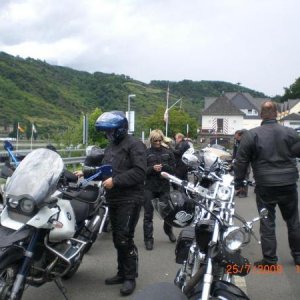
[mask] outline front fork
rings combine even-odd
[[[28,246],[24,254],[24,258],[22,263],[19,268],[19,270],[13,285],[10,297],[11,298],[8,299],[13,300],[17,299],[18,294],[23,288],[25,284],[25,280],[31,267],[32,259],[37,242],[40,234],[40,230],[35,230],[37,231],[34,231]]]
[[[215,220],[213,235],[209,245],[208,255],[206,271],[204,276],[203,283],[202,295],[201,299],[204,300],[208,300],[210,296],[210,293],[213,280],[213,271],[212,256],[212,252],[214,248],[217,243],[219,236],[219,232],[220,228],[218,220]]]

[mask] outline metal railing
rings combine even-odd
[[[64,162],[65,165],[79,164],[84,162],[85,156],[81,156],[83,157],[68,157],[62,158]],[[0,167],[2,167],[4,164],[5,163],[0,163]]]

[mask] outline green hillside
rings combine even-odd
[[[166,97],[167,81],[153,81],[149,84],[142,83],[124,75],[107,74],[99,72],[91,73],[79,71],[64,67],[51,65],[43,61],[30,58],[25,59],[0,52],[0,127],[18,122],[22,124],[34,122],[39,130],[40,135],[47,135],[70,128],[76,124],[82,114],[92,112],[96,107],[100,107],[102,111],[113,110],[127,110],[127,98],[129,94],[136,94],[136,98],[131,100],[131,109],[136,111],[137,125],[142,124],[144,118],[156,111],[158,106],[166,106]],[[169,82],[171,95],[170,106],[178,98],[183,97],[183,109],[198,120],[203,104],[204,96],[218,96],[223,92],[246,91],[255,96],[265,96],[262,94],[231,83],[212,81],[206,81],[194,82],[186,79],[180,82]]]

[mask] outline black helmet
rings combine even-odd
[[[195,204],[194,204],[193,200],[189,199],[185,193],[175,190],[170,192],[170,194],[165,196],[165,198],[156,198],[151,201],[155,209],[163,220],[167,223],[172,226],[181,228],[188,226],[192,222],[194,215]]]
[[[101,115],[97,120],[95,126],[96,126],[96,130],[105,131],[108,139],[117,144],[124,138],[128,131],[128,121],[124,113],[120,111],[112,111],[110,112],[106,112]]]

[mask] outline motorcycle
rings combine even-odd
[[[232,166],[229,160],[221,158],[229,158],[221,155],[219,155],[217,151],[216,153],[214,148],[203,148],[196,156],[196,153],[187,152],[183,154],[182,160],[188,167],[192,176],[193,174],[193,181],[195,186],[198,185],[202,186],[206,188],[210,187],[215,181],[220,179],[221,175],[230,174],[232,170]]]
[[[242,257],[241,250],[251,241],[251,234],[257,239],[253,231],[253,223],[266,216],[268,210],[263,210],[258,217],[249,222],[245,220],[235,212],[233,177],[229,174],[222,174],[220,178],[214,173],[215,182],[207,188],[182,180],[165,172],[161,172],[162,176],[180,187],[189,197],[195,204],[195,212],[193,217],[193,221],[188,234],[184,234],[184,229],[179,236],[176,247],[176,262],[181,263],[181,267],[176,275],[174,282],[189,299],[197,299],[206,300],[212,297],[219,299],[249,299],[245,293],[234,284],[234,276],[245,276],[251,271],[251,265],[246,257]],[[174,217],[172,224],[177,223],[185,215],[185,211],[180,211]]]
[[[28,154],[20,163],[6,184],[4,189],[5,205],[0,217],[0,299],[7,300],[17,300],[21,299],[26,285],[38,287],[47,282],[54,281],[67,300],[66,293],[61,279],[71,278],[77,271],[85,254],[89,249],[97,237],[102,221],[98,211],[102,204],[101,199],[102,195],[97,185],[85,184],[81,185],[67,183],[64,175],[64,164],[61,157],[55,152],[48,149],[37,149]],[[109,176],[111,170],[110,166],[106,165],[99,168],[98,176],[102,174]]]

